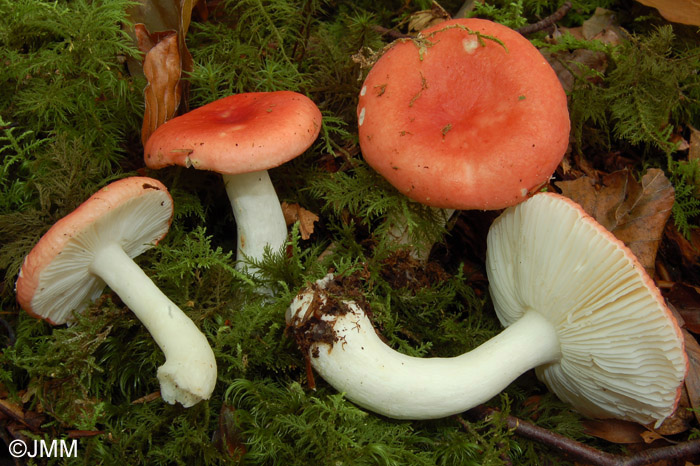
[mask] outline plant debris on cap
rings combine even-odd
[[[146,177],[129,177],[115,182],[99,190],[69,215],[61,219],[49,229],[25,259],[16,284],[17,299],[21,307],[31,314],[55,324],[62,324],[73,320],[72,311],[80,311],[101,295],[106,283],[88,270],[93,258],[92,248],[98,244],[113,241],[118,243],[132,259],[152,247],[165,236],[169,229],[173,213],[173,201],[166,188],[160,181]]]
[[[561,345],[561,359],[536,368],[537,376],[561,399],[572,404],[584,415],[600,418],[612,417],[644,423],[659,422],[674,412],[688,365],[679,327],[657,288],[630,250],[571,200],[553,193],[541,193],[519,205],[506,210],[494,223],[489,231],[486,263],[492,298],[500,321],[507,326],[518,320],[526,311],[534,309],[549,320],[557,329]]]
[[[516,31],[491,21],[476,19],[457,19],[444,22],[422,31],[415,40],[400,40],[394,43],[371,69],[361,90],[357,109],[360,145],[365,160],[405,195],[419,202],[436,207],[460,209],[499,209],[521,202],[535,189],[547,181],[561,160],[568,146],[570,124],[565,93],[554,71],[536,48]]]

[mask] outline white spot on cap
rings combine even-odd
[[[528,192],[529,191],[525,188],[522,188],[521,191],[521,196],[525,197],[526,195],[527,197]]]
[[[365,110],[367,110],[363,107],[360,112],[358,119],[358,125],[362,125],[365,117]]]
[[[364,96],[366,93],[366,86],[363,86],[360,93],[360,96]]]
[[[463,39],[462,44],[465,51],[470,54],[474,52],[477,48],[479,45],[477,39],[473,38],[469,38],[467,39]]]

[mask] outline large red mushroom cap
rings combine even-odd
[[[229,96],[208,104],[168,121],[157,129],[146,142],[144,155],[145,163],[151,168],[160,168],[174,164],[231,175],[266,170],[280,165],[304,152],[318,136],[322,119],[320,111],[314,103],[304,95],[289,91],[246,93]]]
[[[479,19],[457,19],[444,22],[425,30],[414,40],[398,41],[378,60],[368,75],[361,90],[357,111],[361,150],[366,161],[403,193],[416,201],[436,207],[459,209],[499,209],[521,202],[534,190],[547,181],[561,161],[568,145],[570,124],[565,93],[554,71],[536,48],[516,31],[499,24]]]

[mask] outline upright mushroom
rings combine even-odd
[[[145,177],[130,177],[112,183],[99,190],[73,212],[53,225],[26,257],[16,283],[16,295],[20,306],[33,316],[44,319],[55,325],[70,323],[74,317],[73,312],[83,311],[88,303],[100,296],[106,284],[116,293],[146,327],[165,355],[166,361],[157,371],[162,397],[168,404],[178,402],[187,407],[209,398],[214,388],[217,376],[216,360],[206,338],[193,322],[168,298],[155,285],[132,259],[151,248],[164,237],[169,228],[173,213],[172,199],[164,185],[157,180]]]
[[[258,260],[262,258],[266,247],[277,252],[286,242],[287,229],[280,203],[267,171],[296,157],[309,148],[319,134],[322,119],[320,111],[314,103],[304,95],[288,91],[248,93],[229,96],[203,106],[166,122],[151,135],[145,146],[145,163],[153,169],[171,165],[178,165],[222,173],[237,225],[237,246],[238,269],[244,269],[243,258]],[[252,267],[249,272],[256,273]]]
[[[491,399],[522,373],[532,368],[551,390],[586,416],[626,419],[643,423],[660,423],[674,411],[688,364],[680,330],[659,292],[629,249],[573,202],[557,194],[543,193],[507,210],[495,221],[488,235],[487,268],[492,296],[498,317],[507,328],[491,340],[465,354],[450,358],[415,358],[396,352],[380,340],[362,308],[356,302],[334,299],[325,290],[334,278],[328,276],[300,293],[287,311],[287,322],[298,334],[311,365],[326,381],[358,405],[387,416],[402,419],[433,419],[461,412]]]
[[[393,43],[370,70],[361,89],[357,110],[359,141],[364,159],[402,193],[414,200],[430,206],[447,209],[446,218],[456,209],[499,209],[519,203],[550,178],[568,147],[570,124],[565,93],[554,71],[538,50],[525,38],[514,30],[494,22],[478,19],[456,19],[441,23],[424,30],[413,40],[402,39]],[[399,226],[395,236],[402,236]]]

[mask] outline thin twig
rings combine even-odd
[[[572,6],[571,2],[567,1],[551,15],[533,24],[527,25],[515,30],[522,35],[525,35],[544,30],[555,24],[557,22],[564,18]]]
[[[382,35],[392,40],[400,39],[405,38],[410,38],[413,36],[406,34],[402,33],[394,29],[389,29],[378,25],[374,25],[373,29]]]
[[[558,454],[574,461],[595,466],[640,466],[658,462],[679,459],[690,461],[700,459],[700,440],[695,440],[679,443],[668,447],[652,448],[637,452],[629,456],[616,455],[598,450],[582,443],[540,427],[512,416],[506,416],[506,425],[518,436],[541,443],[547,446]],[[473,420],[483,420],[497,413],[497,410],[483,406],[479,406],[467,412],[467,416]]]

